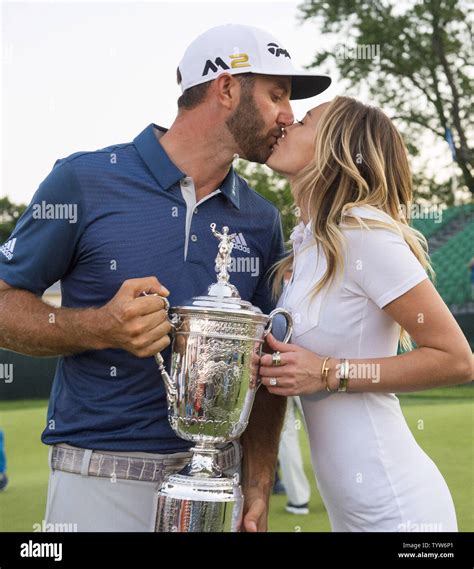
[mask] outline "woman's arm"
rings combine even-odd
[[[425,280],[384,307],[384,311],[407,331],[418,346],[410,352],[391,357],[366,359],[350,359],[350,376],[347,390],[353,392],[409,392],[468,382],[473,378],[472,357],[469,345],[457,323],[431,282]],[[327,389],[321,377],[321,367],[325,356],[332,354],[319,355],[291,344],[282,344],[272,337],[267,340],[272,349],[281,351],[281,366],[272,366],[271,355],[262,356],[260,372],[264,383],[271,393],[287,396],[307,394]],[[330,358],[328,362],[330,369],[328,376],[329,387],[335,391],[339,384],[339,359]],[[277,378],[278,386],[270,386],[270,378]]]

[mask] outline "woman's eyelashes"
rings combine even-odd
[[[296,122],[301,125],[304,126],[303,120],[298,120],[297,118]]]

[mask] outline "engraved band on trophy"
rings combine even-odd
[[[169,420],[172,428],[178,436],[193,443],[191,462],[181,472],[165,477],[158,496],[156,531],[201,532],[239,531],[243,507],[243,497],[237,474],[232,478],[226,477],[217,463],[218,445],[222,446],[239,438],[246,428],[256,392],[260,384],[258,377],[258,363],[265,337],[271,331],[274,317],[280,313],[286,318],[287,326],[284,342],[288,341],[292,332],[291,315],[280,307],[267,316],[249,302],[242,300],[236,287],[229,283],[230,258],[236,233],[230,234],[227,225],[219,232],[213,222],[210,229],[219,242],[215,266],[218,281],[208,287],[208,295],[195,297],[182,305],[170,308],[170,320],[173,325],[172,353],[170,375],[166,372],[161,354],[155,356],[166,387]]]

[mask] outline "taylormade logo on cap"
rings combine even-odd
[[[189,45],[179,65],[179,69],[182,77],[181,88],[183,92],[189,88],[215,79],[224,72],[232,75],[251,72],[257,74],[283,76],[292,77],[292,88],[291,99],[300,99],[314,96],[325,90],[331,84],[331,79],[324,75],[318,75],[297,69],[292,65],[290,53],[280,42],[267,32],[255,27],[232,24],[228,24],[212,28],[199,36]]]

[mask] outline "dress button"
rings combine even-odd
[[[194,242],[198,241],[197,240],[197,236],[194,234],[192,235],[191,236],[191,240]]]

